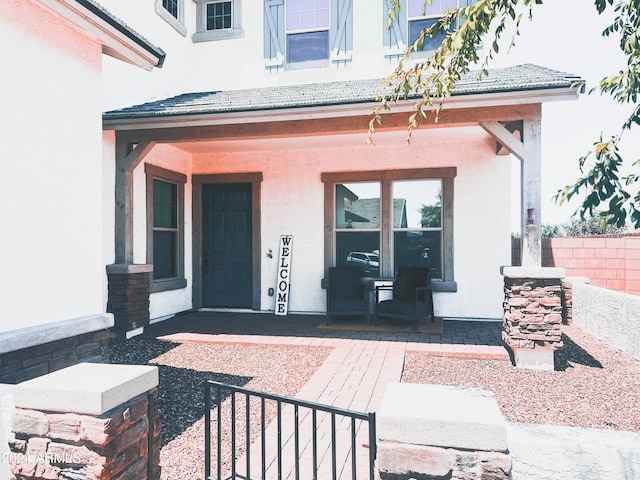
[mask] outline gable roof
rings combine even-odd
[[[103,117],[105,121],[116,120],[170,117],[178,116],[257,111],[310,107],[343,105],[376,102],[381,93],[389,93],[390,87],[383,87],[381,79],[365,79],[311,84],[289,85],[250,89],[188,93],[104,113]],[[489,70],[489,76],[480,77],[480,72],[470,72],[460,79],[452,93],[453,98],[476,94],[497,94],[511,92],[529,92],[556,89],[572,89],[580,77],[530,64]]]
[[[109,12],[95,0],[39,0],[42,4],[81,29],[102,44],[102,53],[151,71],[154,67],[161,68],[166,55],[164,51],[147,40]]]
[[[166,54],[162,49],[156,46],[112,14],[108,11],[95,0],[76,0],[76,2],[125,36],[153,56],[157,57],[156,68],[162,68]]]

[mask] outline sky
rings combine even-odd
[[[608,14],[599,16],[592,1],[578,0],[545,0],[544,4],[533,8],[533,20],[524,19],[520,28],[521,34],[516,40],[516,47],[491,64],[496,67],[505,64],[533,63],[579,76],[587,82],[585,92],[577,101],[546,103],[543,107],[542,140],[543,144],[542,159],[542,224],[558,224],[568,222],[579,203],[557,206],[552,199],[557,190],[569,184],[573,184],[580,174],[577,160],[591,149],[602,133],[604,139],[616,134],[632,107],[617,105],[609,96],[602,96],[597,92],[590,95],[586,93],[597,84],[601,78],[615,73],[624,66],[624,59],[614,38],[602,37],[602,31],[607,26]],[[635,132],[625,134],[622,152],[630,164],[640,157],[640,136]],[[515,170],[513,178],[517,179],[518,174]],[[517,216],[513,219],[518,226]]]

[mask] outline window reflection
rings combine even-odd
[[[432,269],[431,274],[432,278],[442,278],[442,182],[439,178],[430,180],[398,181],[393,183],[394,271],[400,266],[427,266]]]
[[[364,183],[340,184],[336,184],[336,206],[335,210],[336,214],[336,228],[371,229],[380,229],[380,184],[376,182]]]
[[[394,201],[394,228],[441,228],[442,224],[441,214],[442,210],[442,185],[441,180],[436,180],[397,181],[393,183]]]
[[[337,184],[335,193],[336,237],[336,265],[340,266],[353,265],[359,268],[364,276],[376,277],[380,276],[379,258],[380,242],[380,225],[381,207],[380,194],[381,188],[379,182],[364,182],[348,184]]]

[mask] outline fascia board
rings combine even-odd
[[[361,103],[265,110],[224,112],[193,114],[159,115],[154,117],[103,119],[103,130],[116,130],[121,131],[160,128],[191,127],[214,125],[225,125],[241,123],[255,123],[285,121],[297,121],[314,119],[370,115],[373,108],[380,105],[379,101]],[[538,104],[551,101],[559,101],[576,100],[580,94],[573,88],[553,88],[536,90],[459,95],[447,99],[444,108],[448,109],[463,108],[477,108],[529,104]],[[415,100],[403,100],[391,105],[393,112],[414,112]]]
[[[89,35],[95,37],[102,45],[103,53],[149,71],[161,64],[162,58],[150,52],[96,15],[88,10],[75,0],[40,0],[41,3],[80,28]]]

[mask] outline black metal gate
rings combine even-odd
[[[236,479],[270,479],[295,478],[314,479],[329,478],[374,479],[376,452],[376,434],[375,413],[363,413],[262,392],[208,380],[205,387],[205,480],[211,480]],[[365,443],[357,441],[365,435],[361,428],[366,423],[368,427]],[[212,422],[216,439],[212,442]],[[216,476],[211,475],[214,462]]]

